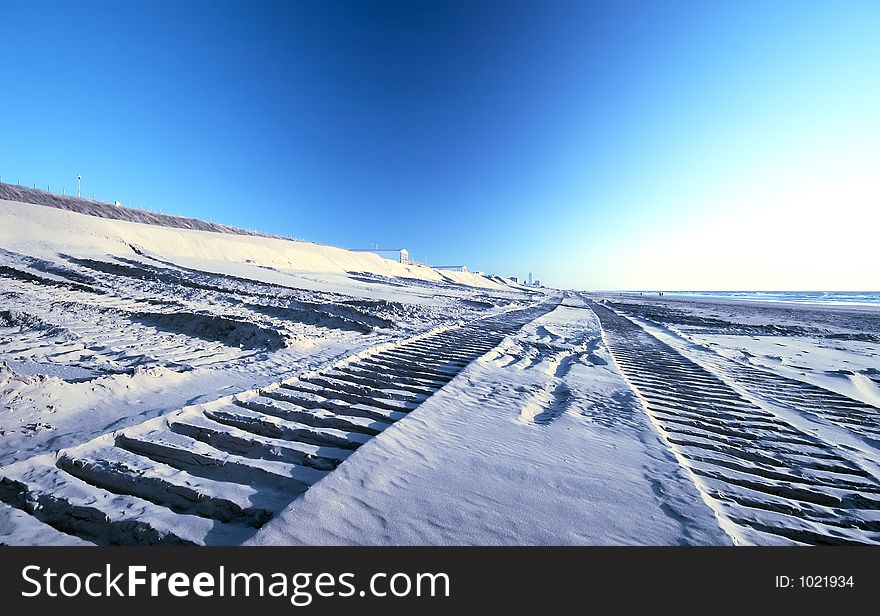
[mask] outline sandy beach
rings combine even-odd
[[[574,606],[690,610],[857,611],[874,602],[880,543],[880,209],[880,2],[606,2],[353,0],[264,2],[1,2],[5,79],[0,127],[0,601],[11,614],[66,610],[69,601],[114,613],[142,603],[154,610],[282,610],[450,612],[485,604],[503,613],[565,613]]]
[[[125,219],[123,212],[110,219],[39,205],[2,200],[0,242],[0,544],[37,544],[652,545],[870,544],[880,540],[880,308],[535,289],[500,277],[432,269],[310,243]]]

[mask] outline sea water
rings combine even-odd
[[[874,305],[880,306],[880,291],[740,291],[663,291],[664,295],[748,300],[755,301],[768,301],[802,303],[843,304]],[[657,295],[656,291],[642,292],[646,296]]]

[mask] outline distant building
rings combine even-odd
[[[514,283],[518,283],[518,278],[514,276],[513,276],[509,279]]]
[[[529,272],[528,277],[528,284],[529,286],[533,286],[533,276],[531,272]]]
[[[401,249],[399,252],[399,262],[403,265],[407,265],[410,263],[409,256],[409,252],[405,249]]]
[[[541,285],[541,281],[536,279],[534,282],[534,286],[536,287],[540,287]]]

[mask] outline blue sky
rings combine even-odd
[[[75,191],[75,175],[83,173],[83,194],[343,246],[404,246],[423,263],[463,263],[474,269],[521,276],[529,272],[555,286],[609,289],[880,289],[880,258],[875,247],[880,217],[880,2],[624,2],[482,0],[427,2],[397,0],[234,3],[218,2],[0,2],[4,34],[0,56],[0,174],[2,180]]]

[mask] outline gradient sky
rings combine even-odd
[[[522,277],[531,271],[549,285],[591,289],[880,289],[880,1],[577,2],[512,0],[245,2],[52,2],[0,0],[0,79],[0,177],[70,193],[82,172],[83,194],[341,246],[406,246],[416,260]]]

